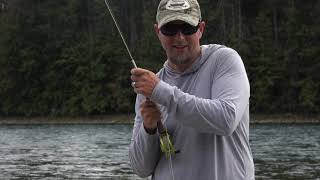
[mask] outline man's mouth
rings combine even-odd
[[[187,45],[173,45],[174,48],[179,49],[183,49],[187,47]]]

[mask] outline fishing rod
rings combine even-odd
[[[172,159],[172,155],[176,153],[175,149],[172,142],[167,130],[167,129],[164,124],[160,120],[157,124],[157,128],[159,133],[160,144],[160,148],[163,153],[164,153],[166,158],[169,159],[170,168],[171,170],[172,180],[174,180],[173,166]],[[128,46],[121,31],[116,19],[107,0],[104,0],[105,3],[116,27],[121,37],[122,41],[125,46],[128,53],[131,59],[131,63],[133,64],[134,68],[137,68],[137,66]],[[147,100],[149,100],[148,97]]]
[[[108,4],[107,0],[105,0],[105,3],[113,20],[120,35],[124,45],[125,45],[127,51],[131,59],[131,63],[133,64],[134,68],[137,68],[137,66],[134,59],[133,58],[133,57],[124,38],[124,37],[116,20],[111,9],[110,5]]]

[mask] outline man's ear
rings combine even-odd
[[[202,21],[201,20],[199,28],[199,32],[200,38],[201,38],[205,29],[205,23],[206,22]]]
[[[158,36],[159,32],[158,24],[154,24],[154,31]]]
[[[158,24],[154,24],[154,31],[156,34],[156,35],[160,41],[160,36],[159,38],[160,32],[160,28],[158,28]]]

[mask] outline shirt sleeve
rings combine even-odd
[[[213,77],[211,88],[211,99],[206,99],[189,94],[182,91],[176,87],[168,84],[163,81],[159,82],[152,93],[151,100],[166,107],[169,113],[175,114],[171,117],[175,117],[177,121],[185,125],[193,128],[201,132],[218,134],[219,135],[227,136],[231,135],[238,125],[242,117],[249,105],[250,88],[249,83],[243,62],[237,52],[229,48],[224,48],[218,55],[216,62],[212,69],[211,74]]]
[[[141,103],[144,99],[141,95],[137,95],[135,110],[136,112],[135,121],[133,129],[133,133],[130,144],[129,149],[129,157],[132,168],[135,173],[141,177],[148,177],[153,173],[160,155],[159,144],[159,139],[157,133],[151,135],[146,132],[143,126],[143,121],[140,112],[139,107]]]

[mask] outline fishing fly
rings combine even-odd
[[[166,158],[169,159],[170,169],[171,169],[172,179],[174,180],[173,166],[172,161],[172,155],[176,154],[174,153],[176,152],[171,139],[165,126],[160,120],[157,124],[158,131],[160,142],[160,148],[162,152],[163,153],[164,153]],[[126,42],[122,33],[115,17],[107,0],[104,0],[105,3],[116,27],[119,33],[123,43],[124,44],[129,55],[131,59],[131,62],[135,69],[137,66],[134,59]]]

